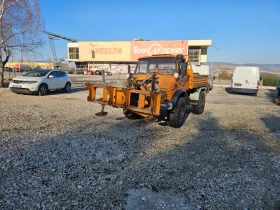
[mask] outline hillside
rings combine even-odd
[[[263,76],[270,76],[279,75],[280,77],[280,64],[257,64],[253,63],[243,64],[235,64],[223,62],[214,62],[213,65],[213,72],[215,73],[223,71],[229,71],[229,74],[232,74],[236,66],[254,66],[259,67],[261,72]],[[211,66],[212,63],[208,62],[204,64],[206,64]]]

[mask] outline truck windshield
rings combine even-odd
[[[142,74],[151,73],[168,74],[172,74],[176,72],[176,63],[175,58],[148,58],[146,59],[142,59],[138,61],[135,71],[135,73],[144,73]]]
[[[51,70],[43,70],[39,69],[41,70],[33,70],[25,74],[24,76],[33,77],[43,77],[47,75]]]

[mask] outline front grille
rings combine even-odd
[[[37,83],[37,81],[26,81],[16,80],[12,80],[12,83],[17,84],[30,84]]]
[[[12,87],[9,89],[16,91],[25,91],[26,89],[26,91],[30,89],[26,88],[22,88],[16,87]]]

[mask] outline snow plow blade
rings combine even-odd
[[[117,108],[122,108],[128,110],[144,117],[153,116],[160,116],[161,94],[156,92],[151,91],[141,90],[132,89],[124,87],[116,87],[99,84],[86,83],[85,84],[89,91],[89,94],[87,98],[88,101],[91,102],[103,105],[111,106]],[[97,89],[101,89],[101,93],[102,97],[97,98]],[[100,112],[104,112],[104,110]]]

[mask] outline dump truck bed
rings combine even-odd
[[[206,87],[206,86],[208,83],[208,77],[210,76],[206,75],[201,75],[197,73],[194,73],[193,79],[193,83],[192,87],[190,84],[189,88],[191,89],[195,88]]]

